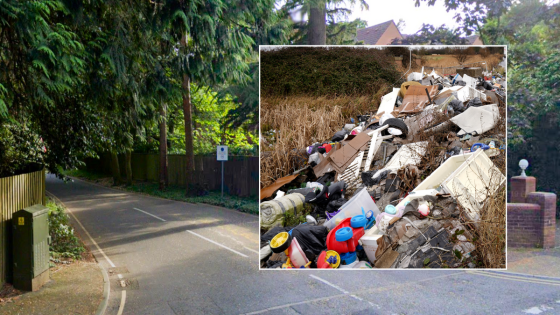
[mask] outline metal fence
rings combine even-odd
[[[424,71],[428,73],[429,73],[433,70],[434,70],[438,73],[445,76],[449,75],[453,75],[457,73],[457,69],[461,69],[467,67],[481,67],[483,71],[491,70],[493,69],[488,69],[486,62],[482,61],[472,63],[446,67],[440,67],[424,66]]]
[[[246,156],[229,156],[229,160],[225,162],[224,169],[224,191],[230,194],[245,197],[254,196],[257,198],[259,191],[259,158]],[[210,190],[221,190],[221,162],[217,161],[215,156],[195,156],[195,170],[193,176],[194,184],[200,184]],[[133,180],[155,182],[159,182],[159,154],[155,153],[133,153],[131,159],[131,164]],[[186,182],[186,155],[168,155],[168,167],[169,185],[175,185],[184,186]],[[111,176],[111,160],[109,154],[104,154],[98,159],[86,159],[86,169],[94,172]],[[119,155],[119,165],[122,177],[125,178],[125,155]]]
[[[9,177],[0,178],[0,212],[1,216],[0,229],[0,286],[5,282],[12,282],[12,234],[11,221],[13,213],[24,208],[37,204],[45,204],[45,170],[33,172]]]

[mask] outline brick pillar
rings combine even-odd
[[[527,176],[529,177],[515,176],[517,177],[512,177],[510,182],[511,186],[511,198],[510,203],[526,203],[526,199],[527,195],[536,191],[536,177]]]
[[[530,193],[526,196],[526,202],[533,204],[539,204],[541,213],[540,214],[539,227],[541,231],[542,239],[542,247],[546,249],[547,248],[555,248],[556,212],[556,194],[552,193],[534,192]]]

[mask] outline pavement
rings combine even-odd
[[[70,211],[76,228],[103,268],[108,269],[111,286],[106,314],[358,314],[560,314],[560,274],[553,278],[512,273],[508,271],[456,270],[337,271],[315,270],[258,270],[258,217],[219,207],[166,200],[102,187],[79,180],[67,184],[50,175],[46,178],[47,190],[60,199]]]
[[[552,249],[524,248],[508,248],[507,257],[507,267],[508,271],[533,275],[553,277],[560,277],[560,220],[557,219],[555,243],[556,247]]]
[[[94,262],[84,262],[78,261],[68,265],[60,265],[50,269],[50,276],[51,280],[42,287],[39,291],[26,293],[9,299],[11,301],[0,304],[0,314],[11,315],[76,314],[95,314],[102,300],[104,284],[102,272],[98,264]]]

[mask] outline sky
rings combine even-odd
[[[401,33],[406,34],[412,34],[421,29],[423,23],[431,24],[438,27],[444,24],[450,28],[456,28],[460,26],[454,20],[455,11],[446,12],[446,10],[442,0],[436,1],[435,6],[428,6],[426,3],[422,2],[420,7],[415,7],[415,0],[393,0],[389,1],[381,0],[366,0],[369,6],[369,10],[361,10],[359,6],[355,5],[352,9],[352,13],[347,20],[353,20],[359,18],[368,22],[368,26],[370,26],[382,23],[392,19],[396,24],[401,18],[405,21],[406,25]]]

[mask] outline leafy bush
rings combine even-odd
[[[51,239],[50,250],[51,256],[56,257],[64,257],[76,259],[80,259],[82,253],[86,251],[81,242],[74,234],[74,230],[69,223],[69,218],[63,207],[49,200],[46,205],[49,209],[48,217],[49,227],[49,231]]]
[[[42,139],[24,125],[14,124],[0,124],[0,177],[10,176],[42,169],[44,150]]]

